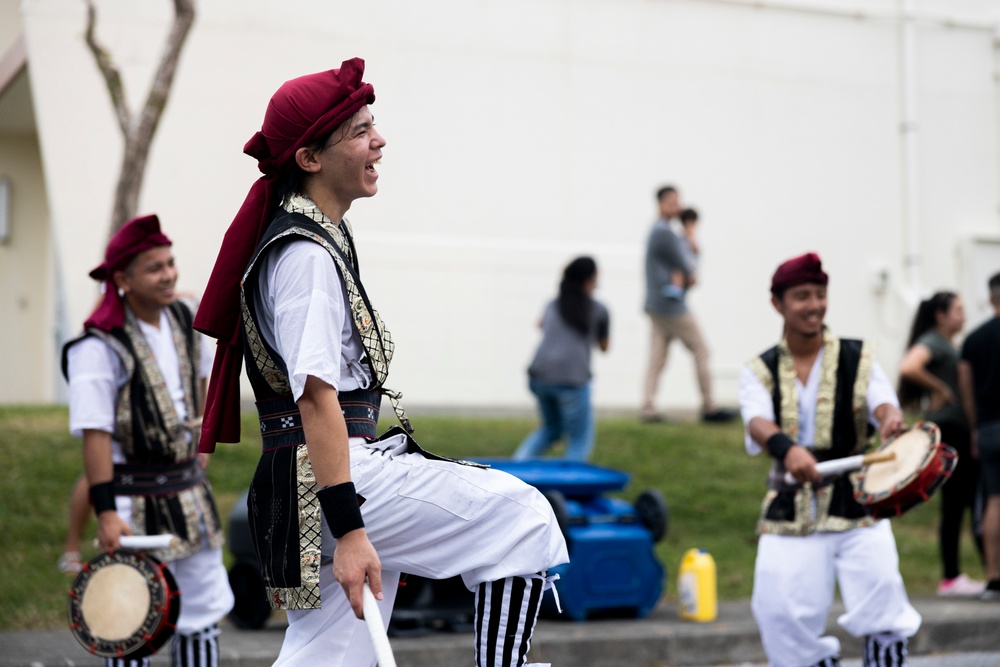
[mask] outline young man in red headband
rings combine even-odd
[[[817,255],[811,252],[782,263],[772,277],[771,303],[784,320],[783,341],[747,363],[740,375],[740,407],[746,430],[746,449],[752,456],[763,450],[775,458],[757,530],[760,534],[755,572],[752,608],[770,664],[775,667],[831,666],[839,664],[840,641],[823,634],[836,580],[847,611],[837,621],[852,635],[865,638],[864,667],[905,666],[907,638],[916,633],[922,619],[909,603],[898,568],[898,556],[888,520],[874,521],[853,498],[853,486],[847,474],[821,479],[815,461],[842,458],[866,450],[869,423],[876,425],[883,440],[895,434],[904,424],[893,387],[876,361],[868,341],[835,338],[825,326],[828,278]],[[782,480],[788,471],[798,482],[790,486]]]
[[[109,241],[103,263],[89,274],[106,285],[103,300],[85,323],[85,334],[66,344],[63,351],[63,371],[69,383],[70,430],[83,440],[84,469],[90,488],[90,498],[98,519],[98,539],[102,549],[119,549],[121,535],[170,533],[179,537],[178,545],[152,553],[168,563],[183,597],[171,650],[173,667],[212,667],[218,663],[218,624],[234,603],[222,557],[223,532],[210,486],[204,472],[208,457],[198,457],[198,419],[204,399],[204,385],[211,356],[192,327],[192,313],[175,295],[177,272],[169,238],[162,233],[156,215],[129,220]],[[149,657],[139,661],[107,660],[109,667],[140,663],[148,666]]]
[[[409,423],[398,404],[399,395],[384,387],[394,344],[362,283],[350,225],[343,217],[354,200],[377,193],[377,166],[386,142],[376,128],[368,106],[375,100],[372,86],[362,81],[363,61],[352,58],[339,68],[287,81],[271,99],[261,130],[244,147],[263,172],[227,233],[195,326],[220,339],[202,438],[203,450],[211,451],[217,441],[238,440],[240,351],[246,355],[248,375],[256,396],[264,450],[248,496],[253,534],[271,606],[288,610],[289,626],[276,665],[375,666],[375,657],[362,614],[362,585],[367,577],[388,623],[400,571],[437,579],[460,575],[476,598],[476,666],[524,665],[543,590],[550,584],[547,570],[568,560],[565,544],[548,503],[537,490],[506,474],[428,454],[409,437]],[[401,425],[378,437],[376,428],[382,396],[390,397]]]

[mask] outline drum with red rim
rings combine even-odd
[[[180,593],[175,579],[164,563],[142,551],[122,551],[101,553],[84,565],[69,591],[69,617],[70,629],[78,641],[91,653],[100,657],[137,659],[153,654],[173,636],[180,609]]]
[[[954,449],[940,441],[940,432],[937,425],[923,420],[910,429],[883,443],[876,451],[894,452],[895,458],[889,461],[868,464],[862,467],[855,480],[855,501],[868,508],[874,518],[888,518],[897,517],[926,500],[949,479],[957,463],[958,455]]]

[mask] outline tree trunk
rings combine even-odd
[[[96,22],[96,11],[92,0],[85,0],[88,7],[88,22],[85,38],[105,81],[125,142],[121,167],[116,189],[109,234],[114,234],[128,220],[136,215],[148,155],[161,117],[167,102],[181,51],[195,17],[194,0],[173,0],[175,15],[165,48],[144,105],[139,115],[133,115],[128,108],[120,73],[109,54],[96,40],[94,33]]]

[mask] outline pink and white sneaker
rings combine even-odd
[[[968,577],[963,573],[958,576],[949,580],[942,580],[937,590],[937,595],[947,597],[975,597],[981,595],[985,589],[985,582],[973,580]]]

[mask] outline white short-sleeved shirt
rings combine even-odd
[[[317,243],[305,239],[293,241],[269,253],[261,260],[258,289],[254,295],[259,327],[264,340],[277,351],[286,364],[294,401],[298,401],[302,394],[307,376],[313,376],[327,383],[340,393],[367,387],[370,381],[369,371],[362,361],[364,349],[353,325],[342,282],[329,252]]]
[[[749,432],[749,422],[757,416],[773,422],[777,419],[774,414],[773,397],[750,367],[746,364],[741,370],[739,381],[739,397],[741,414],[745,427],[745,446],[748,454],[755,455],[761,452],[764,445],[753,440]],[[811,369],[805,386],[796,378],[796,388],[798,399],[799,444],[811,448],[815,441],[815,419],[824,346],[820,351]],[[866,393],[866,400],[869,407],[869,421],[874,425],[879,424],[874,414],[875,409],[881,405],[888,404],[898,407],[898,399],[891,383],[878,363],[874,362]]]
[[[126,369],[121,360],[108,344],[93,335],[70,347],[68,355],[70,430],[75,437],[81,437],[85,428],[113,433],[115,424],[115,405],[120,390],[128,380]],[[179,418],[182,422],[188,418],[184,397],[184,389],[180,375],[179,360],[165,309],[161,314],[159,328],[139,320],[138,324],[156,360]],[[212,368],[215,346],[213,341],[198,332],[201,337],[199,379],[207,378]],[[124,462],[120,444],[113,442],[114,462]]]

